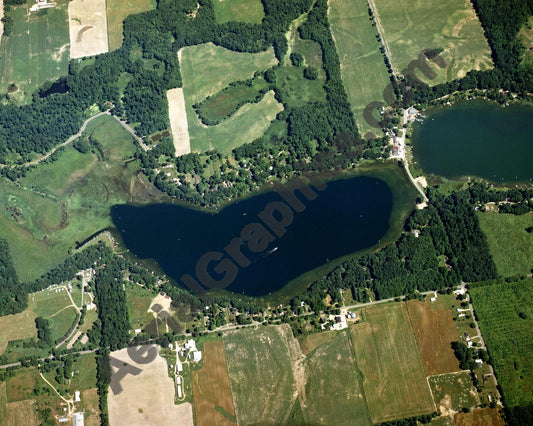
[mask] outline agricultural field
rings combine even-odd
[[[106,0],[91,0],[89,3],[82,0],[73,0],[69,2],[68,9],[70,48],[70,59],[81,58],[107,52],[109,51],[106,6]]]
[[[167,362],[158,353],[155,359],[148,363],[140,364],[131,359],[126,349],[110,353],[110,356],[118,360],[129,364],[143,371],[137,375],[128,374],[120,380],[123,391],[115,393],[110,389],[108,395],[109,424],[168,424],[193,425],[192,407],[189,402],[177,405],[174,401],[176,392],[173,378],[169,378],[167,371]]]
[[[424,365],[425,372],[427,376],[452,372],[459,371],[459,365],[451,347],[451,342],[458,341],[458,336],[450,309],[432,310],[429,300],[424,303],[416,300],[412,300],[406,303],[409,315],[417,340],[421,358]]]
[[[502,390],[506,405],[511,408],[517,406],[524,406],[533,404],[533,390],[531,386],[533,382],[533,342],[531,338],[533,329],[533,314],[532,310],[533,302],[533,279],[529,278],[523,280],[509,283],[494,284],[470,289],[470,293],[480,328],[492,359],[498,382]]]
[[[448,416],[452,416],[457,412],[464,408],[471,410],[479,405],[479,400],[475,389],[472,384],[472,380],[468,371],[462,371],[457,373],[443,374],[429,377],[428,379],[433,396],[435,402],[441,415]]]
[[[255,72],[265,70],[278,63],[271,48],[265,52],[255,53],[243,53],[235,52],[208,43],[184,48],[178,52],[183,80],[183,89],[191,150],[195,152],[199,152],[217,149],[224,153],[229,153],[234,148],[262,136],[265,131],[282,107],[274,98],[273,92],[268,92],[258,104],[246,104],[240,108],[229,118],[215,126],[207,126],[202,123],[192,106],[205,100],[208,96],[212,96],[228,86],[230,82],[245,80],[253,77]]]
[[[414,2],[407,0],[372,0],[377,19],[389,50],[393,67],[396,73],[403,74],[412,60],[417,60],[422,52],[428,49],[442,49],[441,56],[445,62],[440,64],[442,68],[422,58],[422,63],[428,64],[434,75],[425,76],[418,70],[415,75],[432,85],[463,77],[469,70],[484,70],[492,67],[491,52],[479,21],[470,2],[466,0],[450,0],[445,2],[434,0]]]
[[[227,22],[234,21],[245,22],[255,24],[260,24],[264,16],[263,6],[260,0],[214,0],[213,3],[216,21],[220,24]]]
[[[60,153],[56,153],[57,161],[37,165],[20,180],[20,187],[6,180],[0,181],[0,201],[5,207],[0,215],[0,226],[9,244],[13,261],[19,277],[22,281],[34,279],[54,267],[64,259],[75,241],[82,241],[97,231],[111,225],[109,206],[130,201],[145,202],[158,199],[160,195],[156,189],[143,181],[137,176],[138,162],[131,162],[124,166],[124,160],[131,158],[137,148],[130,134],[115,120],[107,116],[102,116],[90,122],[84,134],[97,142],[90,153],[82,154],[69,145]]]
[[[20,103],[27,103],[31,101],[33,93],[46,81],[53,81],[68,73],[69,49],[69,38],[67,16],[67,5],[65,0],[59,0],[56,7],[36,13],[29,14],[26,5],[13,7],[9,15],[13,21],[13,28],[11,36],[1,36],[0,53],[0,93],[6,95]]]
[[[205,342],[203,349],[203,366],[200,370],[192,372],[195,417],[197,426],[210,425],[230,425],[235,424],[235,414],[226,364],[222,340]]]
[[[523,215],[502,214],[495,212],[484,212],[477,214],[480,221],[481,228],[487,237],[491,254],[493,259],[496,264],[498,272],[503,276],[508,276],[516,274],[530,274],[533,269],[533,234],[527,232],[526,228],[533,226],[533,211]]]
[[[0,334],[0,356],[4,353],[9,341],[33,338],[37,338],[37,332],[35,324],[35,318],[38,316],[33,312],[29,310],[26,310],[18,314],[2,316],[0,318],[0,330],[3,330]]]
[[[369,132],[381,136],[381,129],[371,126],[364,118],[363,112],[366,106],[373,102],[384,102],[384,90],[391,82],[380,50],[381,45],[376,37],[378,33],[369,16],[367,2],[358,0],[330,0],[329,5],[329,19],[332,33],[341,65],[341,74],[347,94],[359,131],[363,135]],[[376,115],[375,120],[380,118]]]
[[[333,335],[330,339],[317,347],[308,355],[305,364],[305,391],[299,396],[303,418],[305,424],[368,425],[372,423],[361,383],[362,379],[356,370],[356,366],[349,335],[346,330]]]
[[[223,338],[224,350],[235,407],[235,411],[238,423],[246,424],[251,423],[283,423],[287,420],[296,397],[297,387],[293,370],[292,361],[295,357],[297,352],[297,342],[288,326],[266,327],[258,329],[246,329],[226,333]]]
[[[132,14],[140,13],[151,10],[154,6],[152,0],[106,0],[107,29],[109,50],[110,51],[115,50],[121,47],[123,39],[123,22],[126,17]]]
[[[366,397],[371,418],[374,423],[400,418],[414,416],[435,411],[435,405],[426,378],[422,361],[417,346],[415,335],[409,320],[409,316],[405,304],[394,303],[365,309],[366,321],[351,327],[350,331],[358,367],[364,379],[363,387]]]

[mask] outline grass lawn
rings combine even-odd
[[[300,404],[302,408],[303,416],[306,424],[365,425],[372,423],[362,388],[362,379],[356,372],[355,360],[351,348],[350,338],[346,330],[335,334],[332,338],[318,347],[306,359],[306,374],[305,397],[300,396]]]
[[[98,157],[93,153],[81,154],[69,145],[54,162],[38,165],[20,180],[20,186],[16,186],[6,179],[0,179],[0,202],[2,206],[0,217],[0,229],[10,245],[10,250],[19,278],[24,281],[34,279],[63,261],[69,249],[97,231],[112,225],[108,209],[113,205],[131,201],[144,202],[158,199],[160,193],[150,185],[145,184],[137,175],[139,168],[138,161],[124,165],[124,159],[130,158],[137,149],[130,134],[113,119],[105,115],[91,122],[86,131],[100,144],[103,154]]]
[[[291,364],[291,352],[297,344],[288,326],[276,327],[263,327],[256,329],[244,329],[225,334],[223,338],[224,349],[237,420],[241,424],[260,423],[282,424],[287,420],[296,398],[296,387]]]
[[[523,63],[530,65],[533,65],[533,50],[530,49],[533,47],[533,17],[529,17],[528,21],[524,25],[521,29],[518,36],[524,45],[525,49],[523,56]]]
[[[55,79],[68,73],[69,49],[69,38],[67,16],[67,5],[65,0],[59,0],[56,7],[29,14],[26,5],[14,7],[9,14],[13,20],[13,33],[9,36],[2,36],[0,48],[0,93],[7,94],[9,85],[14,84],[19,90],[9,95],[19,102],[27,103],[31,100],[32,93],[46,81]]]
[[[472,409],[479,405],[479,400],[475,389],[472,384],[472,380],[468,371],[463,371],[458,373],[454,373],[432,376],[428,378],[435,402],[440,409],[441,414],[448,414],[450,410],[459,411],[463,408]]]
[[[216,21],[220,24],[231,21],[237,21],[255,24],[260,24],[264,16],[263,6],[260,0],[214,0],[213,3]]]
[[[365,309],[366,321],[350,328],[353,346],[357,357],[357,364],[364,379],[363,386],[367,400],[369,412],[374,423],[432,412],[436,409],[427,383],[422,362],[417,346],[415,335],[410,322],[405,303],[394,303]]]
[[[381,45],[376,38],[377,30],[372,24],[368,12],[368,5],[366,1],[358,0],[331,0],[329,17],[332,33],[341,65],[341,74],[343,81],[359,131],[362,135],[369,132],[382,136],[382,131],[371,126],[364,120],[363,115],[364,108],[371,102],[384,102],[383,92],[390,82],[382,54],[379,49]]]
[[[49,320],[51,327],[50,326],[51,332],[52,340],[55,341],[65,336],[74,322],[76,318],[76,311],[72,306],[66,309],[51,317],[47,318]]]
[[[517,282],[497,284],[469,289],[471,298],[486,345],[492,358],[495,370],[507,407],[533,405],[533,371],[531,367],[533,363],[533,341],[531,337],[533,333],[533,281],[531,277]]]
[[[200,152],[216,149],[223,153],[229,153],[232,149],[245,143],[250,142],[263,135],[270,123],[282,109],[282,105],[275,100],[272,92],[266,94],[258,104],[246,104],[240,108],[229,118],[215,126],[205,126],[200,120],[192,106],[219,92],[232,82],[252,78],[256,71],[266,70],[277,63],[272,48],[264,52],[256,53],[239,53],[208,43],[195,46],[187,47],[180,50],[180,62],[183,79],[183,87],[191,147],[193,152]]]
[[[126,286],[126,297],[128,305],[128,310],[131,327],[133,329],[143,328],[154,319],[153,313],[147,312],[155,295],[148,290],[135,286]]]
[[[491,52],[481,26],[471,4],[468,0],[449,0],[445,1],[437,0],[416,1],[402,0],[373,0],[382,27],[383,35],[391,53],[393,66],[397,73],[403,73],[411,61],[416,60],[425,49],[443,49],[442,56],[448,64],[445,68],[440,68],[431,63],[431,67],[436,73],[435,78],[428,80],[418,71],[417,76],[432,84],[440,83],[463,77],[471,69],[487,69],[492,67]]]
[[[12,315],[8,315],[0,317],[0,330],[3,330],[0,334],[0,355],[4,352],[9,341],[32,338],[37,338],[37,332],[35,324],[35,319],[37,316],[31,310],[26,310],[18,314]]]
[[[74,375],[72,379],[70,379],[70,388],[73,393],[76,390],[81,392],[96,387],[96,354],[85,354],[87,355],[82,355],[74,360],[72,371],[74,371]]]
[[[533,226],[533,213],[531,212],[520,216],[509,214],[502,214],[495,212],[483,212],[478,214],[481,227],[487,238],[491,254],[497,267],[499,273],[503,276],[509,276],[515,274],[531,274],[533,267],[533,234],[526,231],[526,228]]]
[[[117,49],[121,47],[123,38],[123,22],[126,17],[132,14],[140,13],[153,9],[152,0],[106,0],[106,8],[108,32],[108,37],[109,51]]]

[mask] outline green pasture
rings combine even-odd
[[[108,33],[108,39],[109,51],[117,49],[121,47],[123,38],[123,22],[126,17],[132,14],[141,13],[150,10],[154,7],[151,0],[106,0],[106,9]]]
[[[433,397],[437,406],[442,406],[455,411],[459,411],[464,408],[471,410],[479,405],[479,399],[476,391],[472,384],[472,380],[468,371],[464,371],[457,373],[443,374],[429,377],[428,380],[432,391]]]
[[[51,325],[51,332],[52,340],[55,341],[61,338],[65,337],[70,328],[73,324],[76,318],[76,311],[73,307],[69,307],[58,313],[48,318]]]
[[[74,359],[72,370],[75,372],[74,377],[70,381],[70,388],[72,392],[75,390],[82,391],[96,387],[96,367],[95,354],[85,354],[87,355],[82,355]]]
[[[244,329],[224,334],[223,338],[224,350],[238,423],[244,424],[263,423],[282,424],[288,417],[294,404],[296,390],[291,363],[291,346],[296,343],[289,326],[263,327],[256,329]],[[268,344],[268,350],[264,349]]]
[[[276,87],[281,93],[287,104],[291,107],[298,107],[312,101],[326,101],[326,94],[323,87],[325,80],[325,73],[321,68],[319,71],[319,77],[315,80],[308,80],[303,75],[304,67],[296,67],[288,65],[278,68],[275,73],[276,77]]]
[[[143,328],[155,318],[148,310],[155,296],[149,290],[136,286],[128,286],[126,289],[126,297],[128,305],[128,310],[131,327],[133,329]]]
[[[371,418],[374,423],[435,412],[435,405],[425,375],[414,332],[404,303],[393,303],[365,309],[366,321],[351,327],[350,331],[357,364],[363,378],[363,387]]]
[[[371,126],[363,119],[363,112],[366,106],[373,102],[384,102],[383,92],[390,82],[389,75],[380,49],[381,45],[376,37],[378,33],[376,27],[373,26],[368,13],[368,2],[357,0],[330,0],[329,18],[332,32],[341,65],[341,74],[347,95],[360,133],[364,135],[368,132],[381,136],[381,130]]]
[[[530,274],[533,269],[533,233],[527,233],[526,228],[533,226],[533,213],[529,213],[522,215],[502,214],[495,212],[483,212],[478,214],[480,225],[488,240],[490,252],[499,272],[502,276],[509,276],[515,274]]]
[[[213,4],[217,23],[221,24],[226,22],[235,21],[257,24],[261,23],[264,16],[263,6],[260,0],[214,0]]]
[[[305,398],[301,395],[303,417],[306,424],[364,425],[372,424],[362,386],[362,378],[357,371],[354,356],[351,349],[351,342],[346,330],[335,334],[330,340],[320,345],[307,356],[306,365],[306,373]]]
[[[527,278],[518,282],[504,283],[472,288],[470,293],[478,322],[488,350],[492,359],[499,386],[502,390],[506,405],[510,408],[517,406],[525,406],[533,404],[533,392],[531,384],[533,383],[533,341],[531,337],[533,332],[533,279]]]
[[[72,305],[72,304],[65,289],[56,292],[57,288],[54,288],[30,294],[29,299],[29,309],[35,312],[36,316],[41,316],[46,319],[47,319],[56,314],[64,308]]]
[[[466,0],[450,0],[446,1],[434,0],[418,1],[400,0],[373,0],[381,25],[385,41],[389,48],[393,67],[396,73],[403,73],[411,61],[416,60],[425,49],[444,49],[441,55],[445,60],[447,64],[440,68],[433,63],[429,65],[437,75],[431,79],[423,76],[421,72],[417,70],[416,75],[432,85],[463,77],[469,71],[473,69],[488,69],[492,67],[491,52],[481,26],[470,2]]]
[[[56,7],[29,14],[27,5],[14,7],[9,14],[13,20],[13,33],[9,36],[2,36],[0,48],[0,93],[8,93],[8,86],[14,84],[18,90],[12,88],[10,96],[17,101],[25,103],[30,102],[33,92],[45,82],[55,80],[68,72],[69,50],[69,37],[67,15],[67,5],[65,0],[59,0]]]
[[[130,134],[112,117],[103,116],[90,122],[84,135],[90,135],[98,144],[102,152],[81,154],[69,144],[54,162],[40,164],[27,173],[17,186],[5,179],[0,180],[0,200],[2,207],[0,221],[3,237],[8,240],[12,257],[19,277],[22,281],[34,279],[55,266],[65,258],[69,249],[73,248],[76,241],[82,241],[97,231],[112,225],[109,215],[109,206],[130,201],[144,202],[158,198],[158,193],[152,186],[147,186],[137,178],[138,162],[132,162],[124,166],[124,160],[131,157],[137,148]]]
[[[257,53],[236,52],[209,43],[198,45],[182,48],[179,54],[185,96],[192,104],[200,102],[210,95],[217,93],[233,81],[245,80],[253,77],[256,71],[263,71],[277,64],[277,60],[274,55],[273,48]]]

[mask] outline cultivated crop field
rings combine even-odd
[[[400,0],[372,0],[380,22],[385,40],[392,56],[391,61],[396,73],[402,73],[407,67],[411,61],[416,60],[425,49],[443,49],[441,56],[446,60],[447,66],[441,69],[433,64],[430,66],[437,75],[432,79],[425,78],[419,71],[416,75],[431,84],[439,83],[463,77],[470,70],[475,69],[480,70],[492,68],[491,52],[471,3],[467,0],[449,0],[444,2],[439,0],[418,1]]]
[[[126,17],[132,14],[140,13],[151,10],[153,6],[151,0],[107,0],[106,3],[107,27],[109,50],[111,51],[121,47],[123,38],[123,22]]]
[[[357,364],[364,378],[363,386],[373,423],[399,418],[414,416],[421,414],[433,412],[435,408],[429,387],[427,383],[414,332],[411,326],[405,304],[394,303],[365,309],[366,321],[350,328],[353,346],[356,354]]]
[[[30,103],[33,92],[45,82],[49,80],[55,80],[68,72],[69,50],[69,39],[66,2],[60,0],[56,7],[36,13],[29,14],[26,6],[14,7],[9,14],[13,21],[13,30],[11,36],[2,36],[0,48],[0,93],[10,93],[9,96],[19,102]]]
[[[71,0],[68,7],[69,25],[70,49],[70,58],[72,59],[95,55],[109,51],[107,26],[106,5],[106,0],[91,0],[89,3],[82,0]]]
[[[281,327],[264,327],[256,330],[246,329],[225,334],[223,338],[224,348],[233,398],[235,405],[235,411],[238,422],[243,424],[254,423],[274,423],[281,424],[287,420],[296,397],[296,386],[291,363],[297,346],[297,342],[288,326]]]
[[[494,426],[504,426],[505,422],[499,414],[497,409],[485,408],[483,409],[478,409],[474,410],[469,413],[457,413],[454,417],[454,421],[456,426],[471,426],[475,425]]]
[[[235,52],[208,43],[184,48],[179,51],[180,64],[183,80],[183,89],[190,141],[192,151],[198,152],[216,149],[224,153],[229,153],[232,149],[245,143],[250,142],[261,136],[282,107],[274,98],[273,92],[267,93],[258,104],[246,104],[229,118],[215,126],[205,126],[200,120],[192,106],[215,94],[223,89],[231,82],[252,78],[255,72],[268,69],[277,63],[272,48],[264,52],[256,53],[243,53]]]
[[[3,237],[8,240],[15,267],[21,280],[32,280],[63,261],[75,241],[81,241],[95,232],[112,224],[109,215],[109,206],[135,200],[142,202],[158,199],[160,192],[137,177],[138,163],[132,162],[125,166],[123,161],[130,158],[137,149],[130,134],[120,126],[117,121],[107,116],[102,116],[89,123],[85,135],[91,135],[99,144],[101,152],[97,148],[83,155],[70,145],[61,153],[55,154],[59,157],[56,161],[34,167],[21,181],[21,188],[4,179],[0,184],[0,200],[5,208],[0,215],[0,225],[3,231]]]
[[[533,226],[533,212],[521,215],[503,214],[492,212],[484,212],[477,214],[480,221],[480,225],[487,238],[491,254],[497,267],[498,272],[503,276],[508,276],[516,274],[530,274],[533,268],[533,234],[527,232],[526,228]]]
[[[222,341],[218,340],[205,343],[203,349],[203,367],[199,370],[192,373],[194,404],[197,425],[230,425],[235,424],[235,414]]]
[[[320,423],[342,425],[367,425],[372,423],[361,383],[362,379],[357,372],[354,356],[351,347],[350,338],[346,330],[333,335],[330,340],[317,347],[307,358],[305,364],[306,380],[304,393],[299,398],[305,424],[316,424]]]
[[[434,399],[439,411],[443,415],[452,415],[464,408],[471,409],[479,405],[479,400],[475,389],[472,384],[472,380],[468,371],[462,371],[457,373],[443,374],[429,377],[428,379],[433,395]]]
[[[454,372],[459,370],[459,365],[451,347],[451,342],[458,341],[458,336],[450,309],[432,310],[429,301],[423,303],[417,300],[413,300],[406,303],[409,315],[416,337],[420,354],[424,367],[426,375],[433,375]]]
[[[368,2],[357,0],[330,0],[329,5],[329,19],[332,33],[341,65],[341,73],[343,81],[359,131],[363,135],[368,132],[381,135],[381,130],[371,126],[363,119],[363,111],[366,105],[372,102],[383,102],[383,92],[390,82],[382,54],[379,49],[381,45],[376,38],[377,30],[372,24],[368,12]]]
[[[260,0],[213,0],[216,21],[221,24],[226,22],[235,21],[257,24],[261,23],[264,16],[263,6]]]
[[[533,340],[531,339],[533,327],[533,279],[528,278],[517,282],[497,284],[472,288],[470,292],[473,304],[483,336],[489,352],[494,361],[493,365],[507,405],[512,407],[521,405],[525,406],[533,403],[533,390],[531,386],[533,382]]]
[[[18,314],[2,316],[0,318],[0,330],[3,330],[0,334],[0,355],[3,354],[9,341],[32,338],[37,338],[37,332],[35,322],[36,315],[31,310],[26,310]]]

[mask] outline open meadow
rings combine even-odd
[[[526,228],[533,226],[533,211],[522,215],[502,214],[495,212],[484,212],[476,214],[479,219],[481,228],[486,235],[492,257],[497,267],[498,272],[503,276],[508,276],[516,274],[530,274],[533,269],[533,234],[526,231]]]
[[[343,81],[359,131],[363,136],[368,132],[381,135],[381,130],[370,125],[363,117],[363,112],[366,106],[373,102],[384,102],[383,92],[390,82],[389,76],[380,50],[381,45],[376,38],[378,34],[376,27],[372,25],[368,11],[368,3],[363,0],[330,0],[329,5],[329,19],[333,36],[341,65],[341,74]]]
[[[246,329],[226,333],[223,338],[224,348],[237,419],[238,423],[246,424],[253,423],[267,423],[281,424],[287,420],[296,397],[297,386],[293,372],[292,360],[295,356],[298,346],[288,325],[287,326],[265,327],[257,329]]]
[[[115,50],[121,47],[123,39],[123,22],[126,17],[132,14],[140,13],[151,10],[153,7],[153,2],[150,0],[106,0],[107,30],[108,37],[109,51]]]
[[[139,167],[138,162],[131,162],[126,165],[125,160],[130,159],[137,148],[130,134],[115,120],[108,116],[102,116],[90,122],[84,135],[95,141],[88,153],[82,154],[71,145],[54,155],[55,161],[40,164],[27,173],[20,181],[20,186],[16,186],[6,179],[0,180],[0,199],[4,208],[0,216],[0,226],[8,242],[15,267],[21,280],[31,280],[49,270],[63,260],[76,241],[82,241],[97,231],[112,225],[109,215],[109,206],[130,201],[145,202],[158,199],[161,195],[154,187],[146,183],[138,173]]]
[[[471,288],[470,293],[478,322],[493,363],[499,386],[502,388],[505,404],[509,407],[533,405],[533,390],[531,385],[533,381],[533,341],[532,337],[533,323],[533,279],[527,278],[516,282],[496,284]]]
[[[458,336],[457,332],[450,309],[432,310],[429,300],[424,303],[417,300],[411,300],[406,303],[409,315],[417,340],[421,358],[424,365],[425,372],[427,376],[445,373],[449,373],[459,371],[459,365],[457,360],[451,347],[451,343],[458,340]]]
[[[224,352],[222,340],[205,342],[203,349],[203,367],[199,370],[192,372],[195,417],[197,426],[210,425],[232,425],[236,423],[235,414]]]
[[[363,386],[373,423],[434,412],[435,406],[425,375],[424,369],[406,307],[404,303],[394,303],[365,309],[366,321],[352,326],[350,330],[358,367],[364,379]]]
[[[260,0],[213,0],[216,21],[220,24],[227,22],[234,21],[245,22],[255,24],[260,24],[264,16],[263,6]]]
[[[13,7],[9,14],[14,22],[11,36],[2,36],[0,47],[0,94],[6,94],[17,102],[26,103],[31,101],[33,93],[46,81],[53,81],[68,73],[69,49],[69,39],[66,1],[60,0],[56,7],[30,14],[26,5]]]
[[[470,2],[466,0],[448,0],[444,2],[439,0],[416,1],[402,0],[372,0],[385,40],[390,52],[392,64],[396,73],[404,73],[411,61],[417,60],[422,52],[428,49],[442,49],[441,56],[446,62],[441,69],[432,62],[430,66],[434,73],[433,78],[428,78],[417,70],[416,75],[423,80],[431,84],[441,83],[465,76],[468,71],[488,69],[492,67],[491,52],[479,21]],[[430,61],[423,61],[428,65]]]
[[[351,348],[351,342],[347,330],[331,335],[329,340],[321,344],[308,355],[305,364],[305,391],[299,396],[300,404],[305,424],[367,425],[372,423],[363,391],[362,384],[362,378],[356,368],[355,357]]]
[[[523,59],[523,63],[527,65],[533,64],[533,17],[529,17],[528,21],[524,25],[521,29],[518,36],[522,42],[524,46]]]
[[[428,380],[435,402],[441,415],[448,416],[452,416],[464,408],[470,410],[479,405],[479,400],[476,389],[473,386],[469,371],[461,371],[456,373],[444,374],[429,377]]]
[[[275,117],[282,109],[282,105],[275,100],[273,92],[267,93],[260,102],[253,104],[247,103],[237,110],[232,116],[215,126],[207,126],[203,124],[192,106],[205,100],[208,96],[212,96],[226,87],[232,82],[253,78],[255,71],[264,71],[277,63],[272,48],[266,51],[258,53],[239,53],[208,43],[184,48],[179,51],[180,64],[183,80],[183,89],[191,150],[195,152],[200,152],[215,149],[228,154],[232,149],[245,143],[250,142],[261,136]]]
[[[3,330],[0,334],[0,356],[4,353],[9,341],[33,338],[37,338],[37,332],[35,324],[35,318],[38,316],[32,311],[26,310],[18,314],[1,316],[0,319],[0,330]]]

